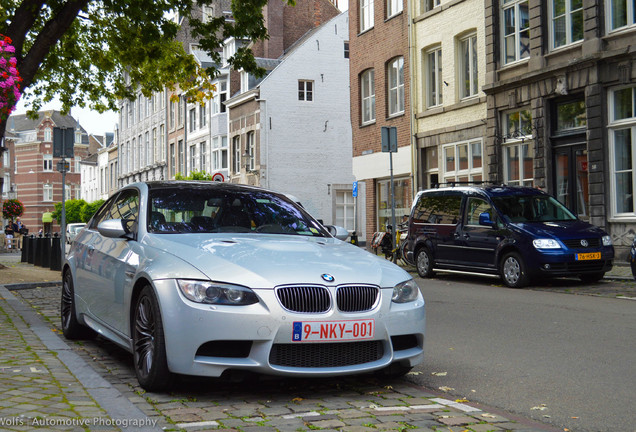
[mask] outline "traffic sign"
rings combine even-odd
[[[352,195],[353,197],[357,197],[358,195],[358,183],[359,182],[355,181],[353,183]]]

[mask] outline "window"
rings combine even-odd
[[[608,15],[608,27],[609,31],[613,31],[636,24],[636,0],[607,0]]]
[[[227,98],[227,81],[223,80],[216,83],[217,92],[216,96],[212,100],[212,116],[219,113],[226,112],[226,108],[224,103]]]
[[[247,137],[247,147],[248,159],[246,167],[248,171],[254,171],[256,167],[255,158],[256,154],[255,141],[255,132],[248,132]]]
[[[421,0],[420,6],[421,10],[420,12],[423,13],[429,11],[433,9],[441,4],[441,0]]]
[[[377,181],[377,199],[378,207],[377,211],[378,217],[378,228],[382,231],[386,231],[386,225],[391,223],[392,216],[391,195],[391,191],[390,180]],[[410,214],[411,199],[409,181],[405,178],[397,178],[394,180],[395,196],[395,213],[397,220],[401,220],[403,215]]]
[[[344,43],[344,58],[350,58],[350,49],[349,42],[347,41],[345,42]]]
[[[75,143],[80,144],[82,143],[82,132],[80,131],[76,131],[75,134]]]
[[[388,66],[388,100],[389,116],[403,113],[405,108],[404,107],[404,60],[402,56],[390,62]]]
[[[530,110],[522,110],[520,111],[508,112],[503,114],[502,131],[504,145],[503,148],[503,169],[504,183],[514,185],[533,186],[533,172],[534,144],[532,140],[532,116]]]
[[[468,197],[467,201],[466,210],[466,225],[480,226],[479,222],[479,218],[480,214],[484,213],[488,213],[490,215],[490,219],[494,220],[495,213],[489,203],[485,200],[480,198],[472,197]]]
[[[355,231],[355,201],[350,190],[337,190],[335,200],[336,200],[335,211],[335,225],[343,227],[350,231]]]
[[[81,171],[81,157],[75,156],[75,172],[80,173]]]
[[[178,151],[178,155],[179,173],[180,173],[184,175],[186,174],[186,163],[185,150],[183,140],[178,140],[177,151]]]
[[[203,104],[199,105],[199,128],[201,128],[205,127],[207,123],[206,114],[206,106],[205,101]]]
[[[441,105],[443,101],[442,96],[442,86],[443,82],[442,75],[442,51],[440,47],[425,52],[425,64],[426,78],[425,86],[426,96],[426,107],[432,107]]]
[[[366,31],[374,26],[374,0],[360,0],[360,32]]]
[[[169,118],[169,127],[170,129],[174,129],[175,125],[176,113],[176,103],[172,101],[168,104],[170,105]]]
[[[177,111],[177,126],[182,126],[184,122],[184,98],[183,96],[179,96],[178,100]]]
[[[176,162],[175,147],[174,143],[170,143],[170,174],[173,178],[176,172]]]
[[[212,143],[212,170],[215,171],[228,168],[227,153],[227,137],[225,136],[213,138]]]
[[[459,72],[461,81],[459,85],[460,97],[465,98],[477,95],[478,91],[478,69],[477,46],[477,36],[474,34],[465,38],[460,41],[460,51]]]
[[[369,69],[361,74],[360,82],[361,90],[360,88],[361,100],[361,116],[362,124],[370,123],[375,121],[375,99],[374,76],[374,69]]]
[[[313,101],[313,81],[303,80],[298,80],[298,101]]]
[[[53,156],[50,154],[47,154],[43,155],[43,171],[53,171]]]
[[[234,136],[232,142],[232,170],[234,174],[240,174],[241,157],[241,153],[240,136]]]
[[[157,128],[153,128],[152,133],[152,147],[150,153],[152,159],[150,161],[149,159],[149,164],[154,164],[157,159],[158,138],[157,133]]]
[[[461,142],[448,145],[442,147],[443,163],[443,178],[445,182],[462,181],[460,182],[473,181],[479,181],[483,180],[483,164],[482,141],[479,140]]]
[[[190,159],[190,169],[191,173],[195,169],[197,165],[196,156],[196,147],[197,146],[193,145],[189,147]]]
[[[552,48],[556,48],[582,40],[583,40],[583,0],[550,0],[551,26],[551,38]]]
[[[159,144],[155,149],[155,156],[156,154],[155,160],[158,161],[165,161],[165,156],[163,152],[164,145],[165,131],[165,125],[161,124],[163,125],[160,125],[159,134]]]
[[[52,130],[50,127],[46,127],[44,131],[44,141],[49,142],[53,141],[52,140]]]
[[[4,185],[2,195],[3,199],[7,199],[8,197],[8,193],[9,191],[13,191],[13,188],[11,184],[11,177],[9,173],[5,173],[4,176]]]
[[[614,216],[634,216],[636,212],[633,196],[636,185],[635,169],[636,165],[636,137],[636,86],[611,91],[609,95],[610,121],[608,125],[610,148],[611,187],[612,206]]]
[[[150,134],[147,130],[147,132],[145,132],[145,138],[144,143],[145,145],[143,150],[144,154],[144,166],[147,166],[152,164],[151,158],[152,156],[152,150],[150,146]]]
[[[6,168],[10,167],[10,153],[8,150],[3,152],[3,167]]]
[[[387,18],[389,18],[403,11],[403,4],[402,0],[388,0],[386,1],[387,5]]]
[[[49,202],[53,201],[53,185],[47,183],[43,185],[43,201]]]
[[[460,216],[460,210],[462,201],[462,197],[461,193],[450,195],[443,195],[439,192],[434,192],[421,195],[414,208],[413,216],[413,220],[418,223],[439,224],[450,224],[454,225],[458,223]]]
[[[145,155],[143,147],[142,135],[138,135],[137,148],[137,164],[136,168],[139,169],[143,168],[145,165]]]
[[[207,146],[207,142],[204,141],[200,143],[200,171],[205,172],[207,172],[207,151],[208,153]]]
[[[504,114],[504,118],[503,125],[504,129],[503,131],[504,141],[508,139],[530,139],[532,136],[532,113],[528,110],[520,110],[522,111],[509,112]]]
[[[192,132],[196,130],[196,110],[197,109],[193,108],[189,110],[189,131]]]
[[[575,132],[581,132],[587,126],[586,109],[584,99],[557,104],[556,109],[556,134],[561,134]]]
[[[529,18],[528,0],[503,0],[502,12],[503,26],[502,24],[503,34],[503,44],[502,42],[504,65],[529,57],[530,51]]]

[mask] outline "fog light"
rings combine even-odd
[[[548,263],[544,264],[544,266],[543,266],[545,270],[549,270],[550,268],[550,264],[546,264]]]

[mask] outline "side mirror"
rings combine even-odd
[[[339,226],[331,225],[326,225],[325,227],[329,232],[332,236],[340,240],[345,241],[349,237],[349,233],[348,230],[343,227]]]
[[[110,219],[102,222],[98,224],[97,229],[99,233],[105,237],[112,238],[121,238],[126,237],[127,232],[121,219]]]
[[[488,226],[492,227],[493,225],[494,227],[494,222],[490,219],[490,215],[488,212],[484,212],[479,215],[479,225]]]

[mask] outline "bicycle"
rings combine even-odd
[[[399,223],[396,238],[396,247],[392,249],[392,226],[387,224],[387,231],[381,231],[374,233],[372,241],[372,247],[377,255],[380,248],[386,259],[390,260],[401,266],[406,266],[410,265],[406,257],[405,241],[408,233],[408,222]]]

